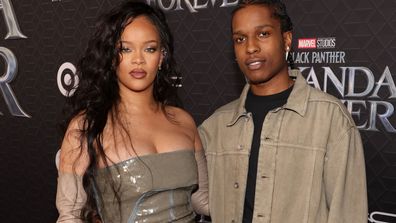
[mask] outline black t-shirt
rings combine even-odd
[[[245,196],[243,216],[243,223],[251,223],[253,217],[254,203],[256,183],[257,167],[259,152],[260,142],[260,138],[262,127],[265,117],[269,111],[282,106],[286,103],[289,96],[291,92],[293,87],[291,87],[286,90],[282,92],[273,95],[263,96],[259,96],[255,95],[249,90],[246,100],[245,105],[246,110],[252,114],[254,125],[254,132],[252,142],[251,150],[249,160],[249,164]]]

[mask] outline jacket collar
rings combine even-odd
[[[275,109],[275,113],[276,112],[282,109],[287,109],[295,112],[302,116],[304,116],[306,112],[310,90],[311,90],[305,79],[299,70],[295,69],[296,70],[289,70],[289,76],[295,79],[294,87],[288,99],[286,104],[282,107]],[[231,126],[235,124],[241,117],[246,117],[248,114],[245,108],[245,103],[246,99],[250,86],[249,84],[246,84],[240,96],[234,109],[234,113],[233,117],[227,126]]]

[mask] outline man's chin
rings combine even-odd
[[[247,79],[249,84],[252,85],[260,85],[265,84],[270,80],[268,79]]]

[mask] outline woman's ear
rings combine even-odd
[[[159,64],[159,70],[161,70],[162,64],[166,56],[166,52],[165,48],[162,48],[161,51],[160,59]]]

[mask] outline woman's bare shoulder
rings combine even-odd
[[[172,106],[168,106],[165,108],[168,115],[172,118],[177,122],[181,124],[181,125],[192,129],[196,129],[196,125],[194,120],[190,113],[181,108]]]
[[[76,172],[79,174],[84,172],[86,167],[87,157],[88,159],[86,147],[83,142],[84,142],[84,138],[82,134],[83,133],[85,116],[80,114],[72,118],[65,133],[62,143],[61,147],[60,160],[60,171],[65,172]]]

